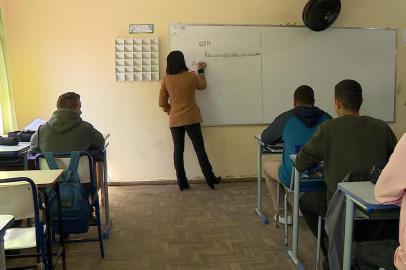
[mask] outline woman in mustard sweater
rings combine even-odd
[[[184,167],[184,158],[183,160],[185,132],[187,133],[191,140],[199,161],[200,166],[206,181],[209,186],[214,190],[214,184],[220,183],[220,178],[217,178],[214,174],[209,160],[206,153],[200,123],[202,119],[199,108],[195,99],[195,89],[204,90],[206,87],[206,79],[204,74],[204,70],[207,65],[203,62],[198,62],[198,75],[194,72],[190,72],[186,66],[183,53],[179,51],[172,51],[167,57],[167,63],[166,74],[162,80],[159,99],[159,105],[169,116],[169,124],[174,144],[174,162],[178,183],[180,190],[188,189],[189,187]]]

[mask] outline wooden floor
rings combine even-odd
[[[106,257],[102,260],[99,255],[98,242],[67,245],[68,270],[112,270],[117,269],[130,270],[175,270],[198,269],[205,270],[296,269],[288,257],[283,242],[283,227],[277,229],[273,223],[266,225],[261,224],[254,210],[256,203],[256,182],[221,183],[214,191],[204,184],[193,184],[189,190],[180,192],[176,185],[157,185],[115,186],[110,188],[111,213],[113,222],[110,238],[104,242]],[[314,269],[314,263],[316,242],[301,218],[300,223],[300,235],[299,257],[307,269]],[[264,199],[265,213],[272,217],[269,194],[265,190]],[[60,264],[57,269],[63,269]]]
[[[175,185],[151,185],[111,187],[110,190],[113,225],[110,239],[105,242],[106,257],[100,260],[97,243],[76,244],[68,246],[68,269],[80,270],[95,269],[198,269],[212,270],[269,269],[296,269],[288,258],[283,243],[282,228],[276,229],[274,224],[262,225],[254,212],[256,201],[256,182],[240,182],[238,183],[225,183],[218,185],[216,190],[211,190],[207,185],[195,184],[187,191],[180,192]],[[315,241],[301,218],[300,233],[300,257],[307,269],[314,268],[315,248]],[[270,210],[269,195],[264,193],[265,209]]]

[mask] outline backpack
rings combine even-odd
[[[59,186],[61,205],[61,215],[63,226],[63,230],[64,234],[79,233],[84,233],[88,231],[88,222],[91,212],[91,207],[88,198],[88,194],[83,187],[80,182],[79,176],[77,171],[80,157],[80,152],[76,151],[71,153],[70,157],[70,161],[68,169],[65,169],[63,174],[59,181]],[[56,191],[53,188],[47,191],[49,202],[51,221],[51,227],[54,232],[59,234],[58,211],[58,204]],[[53,153],[43,153],[47,163],[50,169],[59,169]]]
[[[32,131],[26,130],[28,131],[13,131],[8,133],[8,137],[15,138],[20,142],[30,142],[30,140],[32,136],[35,132],[36,131]]]

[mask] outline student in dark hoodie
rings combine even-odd
[[[314,92],[312,88],[306,85],[302,85],[295,90],[294,97],[294,108],[279,115],[263,132],[260,139],[266,144],[274,144],[280,142],[284,143],[283,153],[281,161],[271,161],[265,164],[264,168],[266,183],[270,192],[273,205],[276,211],[276,207],[277,203],[276,198],[277,186],[279,181],[283,182],[286,186],[290,186],[292,168],[293,164],[289,156],[295,152],[296,145],[303,145],[309,140],[320,124],[332,118],[328,113],[327,113],[314,106]],[[283,199],[285,192],[281,187],[279,196],[280,200],[279,207],[280,212],[283,213],[284,209]],[[292,218],[289,214],[287,222],[280,215],[279,222],[284,223],[292,224]]]
[[[48,122],[41,126],[36,133],[32,136],[30,144],[31,151],[38,152],[60,152],[85,151],[104,147],[105,142],[102,134],[93,127],[90,123],[83,121],[80,116],[81,112],[81,106],[80,95],[73,92],[69,92],[59,96],[57,103],[57,109],[53,114]]]

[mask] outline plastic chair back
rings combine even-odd
[[[89,166],[90,160],[89,161],[89,156],[85,155],[81,155],[79,162],[78,169],[77,171],[82,184],[83,183],[90,183],[92,178],[92,174],[90,170],[93,166]],[[58,166],[60,168],[66,170],[69,166],[70,158],[69,156],[65,157],[61,157],[59,153],[55,153],[55,159]],[[49,167],[47,163],[45,158],[41,155],[38,160],[38,169],[44,170],[45,169],[49,169]]]
[[[42,263],[46,265],[45,246],[45,240],[44,229],[39,217],[39,205],[38,190],[36,185],[31,179],[24,177],[15,178],[0,179],[0,190],[2,190],[2,194],[0,196],[1,211],[6,211],[6,213],[15,215],[19,219],[27,212],[32,211],[33,215],[27,217],[34,217],[35,228],[12,228],[7,230],[4,238],[5,240],[5,249],[19,249],[37,246],[37,250],[39,251],[40,255],[28,255],[28,257],[34,256],[38,257],[42,257]],[[14,203],[8,204],[11,207],[7,210],[2,204],[8,199]],[[33,231],[35,231],[33,237],[35,239],[30,239]],[[21,210],[16,206],[21,205]],[[11,194],[5,194],[8,190]],[[20,269],[27,269],[25,266]],[[24,205],[20,202],[25,201]]]
[[[16,220],[31,218],[35,217],[33,201],[32,188],[29,183],[25,184],[11,184],[7,185],[3,184],[0,185],[0,214],[10,214],[14,216]]]

